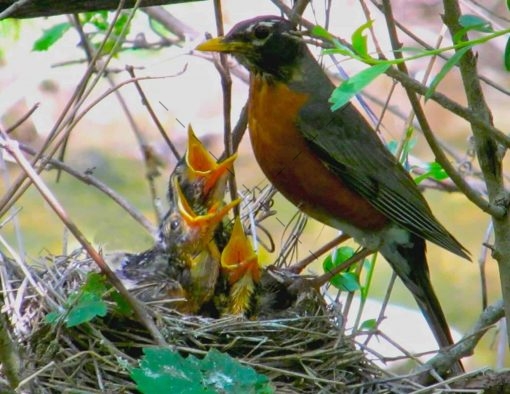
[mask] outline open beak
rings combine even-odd
[[[191,181],[195,178],[201,178],[205,179],[204,188],[203,193],[207,196],[210,191],[217,185],[221,177],[232,169],[233,163],[238,154],[234,154],[223,161],[218,163],[196,136],[191,126],[188,126],[188,146],[186,154],[186,160],[190,173]],[[221,197],[223,197],[223,190],[220,190]],[[221,187],[224,189],[224,185]]]
[[[217,224],[219,224],[228,211],[240,203],[240,199],[237,199],[225,205],[218,203],[213,205],[205,215],[199,215],[194,212],[186,198],[176,178],[172,179],[174,189],[177,193],[178,198],[177,199],[178,209],[181,216],[187,225],[192,228],[203,229],[203,232],[209,231],[213,232]]]

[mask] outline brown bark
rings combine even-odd
[[[71,1],[67,0],[0,0],[0,15],[11,6],[13,11],[8,13],[8,17],[20,19],[24,18],[43,17],[102,10],[113,10],[117,8],[120,0],[75,0]],[[198,1],[203,0],[143,0],[141,6],[144,7]],[[136,0],[126,0],[126,8],[131,8],[135,4]]]

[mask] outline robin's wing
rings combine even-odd
[[[413,233],[431,241],[458,255],[470,259],[464,247],[435,219],[425,199],[419,191],[411,177],[384,146],[368,123],[351,103],[332,113],[325,99],[316,99],[312,98],[302,110],[299,117],[298,126],[313,150],[317,152],[327,167],[358,193],[364,197],[378,209],[392,220]]]

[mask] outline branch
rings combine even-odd
[[[197,38],[200,34],[197,30],[181,21],[171,14],[165,9],[162,7],[147,7],[140,10],[151,18],[155,20],[162,25],[169,31],[177,36],[180,40],[184,40],[188,38],[192,40]]]
[[[478,159],[488,191],[489,201],[497,205],[506,212],[509,200],[508,192],[505,190],[502,166],[502,156],[499,151],[498,142],[492,134],[474,124],[471,124]],[[459,67],[470,110],[475,117],[492,125],[492,115],[486,101],[478,78],[477,63],[477,58],[470,48],[459,61]],[[498,263],[503,299],[505,307],[506,316],[510,316],[510,219],[508,215],[493,217],[495,242],[493,254]],[[456,36],[462,29],[458,21],[461,13],[458,1],[444,0],[444,22],[448,28],[452,37]],[[507,327],[507,335],[510,340],[510,329]],[[461,40],[468,40],[465,33]]]
[[[119,0],[75,0],[71,1],[67,0],[0,0],[0,20],[7,18],[15,18],[19,19],[24,18],[45,17],[65,14],[69,14],[105,10],[115,10],[118,6]],[[144,0],[142,4],[143,7],[151,6],[201,1],[203,0]],[[126,0],[124,7],[126,9],[134,7],[136,0]]]
[[[440,352],[435,356],[419,368],[420,372],[433,369],[440,374],[446,372],[455,361],[467,356],[472,355],[475,347],[486,332],[504,316],[503,301],[501,300],[490,306],[484,310],[475,324],[457,343],[447,349]]]

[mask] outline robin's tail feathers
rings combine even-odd
[[[385,258],[405,285],[413,295],[429,326],[440,348],[448,347],[454,344],[446,318],[430,281],[428,266],[425,253],[426,249],[425,240],[403,229],[399,229],[394,232],[399,235],[394,238],[395,242],[386,242],[381,249],[381,252]],[[452,366],[453,373],[462,373],[464,370],[460,361]],[[408,242],[404,242],[406,237]]]

